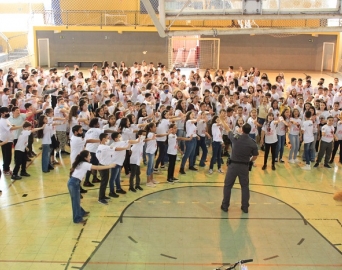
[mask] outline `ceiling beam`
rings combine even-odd
[[[214,14],[207,14],[179,15],[178,17],[171,15],[166,15],[166,20],[282,20],[305,19],[334,19],[332,18],[338,19],[338,18],[342,19],[342,13],[332,13],[326,14],[322,13],[298,14],[272,14],[252,15],[230,14],[225,15],[212,13]]]
[[[166,34],[168,36],[183,36],[206,35],[210,35],[214,36],[225,35],[254,35],[277,34],[304,34],[322,32],[342,32],[342,27],[298,27],[296,28],[255,28],[239,29],[241,28],[235,29],[222,29],[198,30],[194,30],[188,31],[190,30],[178,31],[167,31]]]
[[[155,11],[152,6],[149,0],[141,0],[141,1],[144,5],[154,24],[157,30],[160,37],[166,37],[165,31],[164,28],[160,22],[157,16],[156,15]]]

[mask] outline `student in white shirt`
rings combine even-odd
[[[21,129],[23,125],[17,126],[12,125],[8,119],[10,116],[9,109],[6,107],[1,107],[0,110],[0,116],[1,114],[0,123],[0,142],[7,142],[2,144],[1,143],[1,147],[3,156],[3,166],[4,174],[7,175],[11,175],[12,173],[10,169],[10,166],[12,158],[12,154],[13,136],[12,131],[14,130]]]
[[[18,138],[17,142],[15,146],[15,165],[11,179],[14,180],[19,180],[23,177],[22,176],[28,177],[31,175],[26,172],[27,153],[27,150],[26,150],[28,142],[28,138],[31,133],[39,130],[44,128],[45,126],[44,124],[41,128],[32,129],[32,124],[29,122],[25,122],[23,125],[23,129],[21,133]],[[18,174],[20,167],[21,171],[20,176]]]
[[[279,121],[277,127],[277,137],[278,141],[276,151],[276,157],[275,162],[277,162],[284,163],[283,158],[282,160],[284,149],[284,147],[286,139],[286,131],[289,124],[288,124],[290,120],[290,116],[291,112],[289,108],[285,108],[281,115],[278,119]]]
[[[38,127],[43,127],[44,125],[44,128],[39,130],[38,133],[38,138],[42,139],[42,172],[47,173],[54,169],[50,161],[50,154],[51,150],[50,148],[51,142],[52,144],[51,137],[52,137],[54,132],[53,130],[53,126],[57,124],[48,124],[48,119],[46,115],[41,115],[39,118]]]
[[[311,112],[306,110],[305,115],[305,120],[302,124],[301,131],[301,139],[304,143],[304,150],[306,165],[301,169],[306,170],[311,170],[310,162],[312,159],[310,155],[311,155],[311,149],[314,142],[313,127],[313,123],[311,119]]]
[[[289,154],[289,163],[294,164],[292,163],[300,162],[297,160],[297,156],[299,149],[299,136],[301,128],[301,124],[300,113],[298,109],[293,109],[289,124],[289,139],[291,144],[291,148]]]
[[[189,159],[189,170],[195,171],[199,170],[198,169],[194,167],[195,163],[195,159],[197,140],[197,128],[194,124],[198,121],[194,117],[194,112],[190,111],[186,113],[184,129],[186,133],[186,137],[189,138],[193,134],[193,138],[189,141],[185,141],[186,148],[181,162],[180,171],[178,171],[182,174],[186,174],[184,170],[185,164],[188,159]]]
[[[337,141],[338,139],[335,134],[334,132],[333,121],[333,117],[328,115],[327,120],[327,124],[323,126],[321,130],[322,134],[319,151],[317,159],[315,164],[314,167],[318,167],[324,155],[325,155],[324,166],[324,167],[328,168],[332,167],[328,164],[331,157],[331,155],[333,148],[333,141],[335,140]]]
[[[265,147],[264,164],[261,170],[265,170],[267,166],[267,163],[268,155],[271,148],[272,162],[272,170],[276,170],[275,169],[276,147],[278,139],[277,138],[276,128],[278,123],[278,121],[276,121],[275,122],[273,113],[268,113],[266,120],[262,128],[260,144],[263,145],[264,141],[265,143]]]
[[[136,144],[132,145],[131,149],[130,164],[131,171],[129,183],[130,187],[129,186],[129,191],[136,192],[136,190],[143,190],[143,189],[140,185],[140,173],[141,175],[140,169],[140,165],[143,153],[143,150],[145,142],[144,141],[146,137],[146,131],[144,130],[139,130],[137,133],[137,138],[140,138],[140,141]],[[136,178],[135,183],[134,185],[134,178]]]
[[[213,167],[215,163],[217,163],[218,171],[218,172],[222,174],[223,172],[221,168],[221,162],[222,158],[221,157],[223,140],[222,139],[222,129],[226,123],[223,123],[219,117],[220,116],[214,116],[212,120],[212,124],[209,130],[211,132],[212,140],[212,152],[213,150],[212,157],[210,163],[209,170],[209,174],[213,174]]]
[[[83,150],[76,158],[72,166],[70,174],[70,178],[67,185],[71,199],[73,216],[73,223],[79,223],[84,224],[85,222],[84,217],[88,216],[90,212],[87,212],[81,207],[80,202],[80,196],[79,192],[80,188],[80,184],[82,180],[85,176],[88,171],[93,170],[104,170],[112,168],[117,165],[113,163],[107,166],[95,166],[90,163],[91,156],[88,150]]]
[[[339,159],[339,163],[342,164],[342,111],[339,116],[339,120],[337,123],[335,133],[338,140],[334,142],[334,146],[330,161],[328,162],[333,164],[335,156],[337,152],[338,148],[340,148]]]
[[[147,181],[146,186],[150,187],[154,187],[157,182],[153,180],[153,171],[154,165],[153,167],[155,153],[157,149],[156,134],[156,127],[155,123],[151,122],[145,127],[146,133],[146,137],[145,142],[147,142],[146,145],[147,165],[146,171],[147,177]]]
[[[117,165],[116,167],[111,170],[111,176],[109,181],[109,185],[110,189],[109,197],[112,197],[116,198],[120,196],[116,193],[122,194],[126,194],[126,191],[121,188],[120,179],[120,175],[121,169],[125,159],[126,154],[126,150],[130,149],[132,144],[137,144],[139,141],[139,139],[135,140],[123,140],[121,134],[117,132],[112,132],[111,136],[114,142],[111,145],[111,147],[114,151],[113,156],[113,160]],[[116,187],[116,191],[115,193],[114,187],[114,183]]]
[[[108,134],[104,133],[101,133],[99,137],[100,143],[98,147],[96,152],[96,156],[99,162],[99,165],[104,166],[110,165],[113,161],[113,155],[115,155],[115,151],[108,145],[110,141],[109,142]],[[110,170],[108,169],[110,168],[99,171],[99,172],[101,176],[101,182],[99,192],[99,196],[98,201],[99,203],[107,205],[108,204],[107,200],[111,198],[110,197],[106,197],[106,190],[108,183]]]
[[[177,134],[177,128],[176,124],[172,123],[169,127],[170,128],[170,132],[168,135],[168,145],[167,152],[169,159],[168,173],[167,180],[170,184],[173,184],[174,182],[178,182],[178,179],[174,177],[174,172],[177,155],[177,150],[179,150],[179,147],[177,141],[178,140],[190,141],[194,135],[193,134],[188,138],[181,137],[177,137],[176,132]]]

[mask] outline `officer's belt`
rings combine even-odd
[[[242,162],[230,160],[231,163],[241,164],[245,165],[249,165],[249,162]]]

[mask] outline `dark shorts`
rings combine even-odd
[[[231,140],[229,139],[228,135],[223,134],[222,137],[224,144],[227,145],[231,144]]]

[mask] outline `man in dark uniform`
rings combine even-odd
[[[258,148],[256,142],[248,135],[251,130],[251,126],[247,123],[243,125],[242,129],[243,135],[234,135],[232,131],[229,129],[228,137],[232,144],[232,151],[231,158],[229,164],[229,168],[226,174],[223,195],[224,195],[222,203],[221,208],[226,213],[230,204],[231,190],[234,184],[237,176],[239,180],[241,188],[242,197],[241,208],[244,213],[248,213],[249,201],[250,194],[249,191],[249,167],[251,163],[257,159],[258,153]]]

